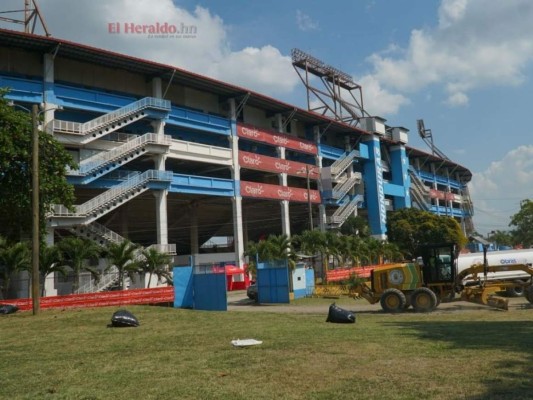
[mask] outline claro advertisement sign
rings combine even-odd
[[[309,178],[315,180],[319,178],[319,168],[308,164],[276,158],[243,151],[239,151],[239,163],[241,167],[256,170],[278,173],[285,173],[289,175],[306,178],[309,172]]]
[[[241,197],[249,197],[266,199],[283,200],[298,202],[308,202],[308,193],[307,189],[298,188],[275,185],[253,182],[241,181]],[[319,191],[313,190],[309,191],[311,202],[320,204],[321,200]]]
[[[260,142],[301,152],[316,155],[317,153],[317,147],[313,142],[301,139],[298,139],[288,135],[279,133],[271,132],[263,129],[259,129],[251,125],[237,124],[237,135],[240,137],[255,141]]]

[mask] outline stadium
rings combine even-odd
[[[10,89],[6,97],[16,105],[29,109],[35,104],[39,104],[44,119],[42,128],[60,141],[79,165],[78,170],[69,171],[69,182],[75,186],[77,208],[75,212],[57,204],[48,220],[48,244],[70,234],[88,237],[102,244],[128,239],[143,246],[153,246],[175,256],[174,265],[194,255],[197,263],[225,261],[243,266],[245,243],[274,234],[294,235],[308,229],[337,229],[353,214],[367,218],[373,237],[386,239],[387,212],[410,206],[455,218],[466,233],[471,232],[473,209],[468,190],[472,173],[435,149],[429,153],[409,146],[407,128],[386,125],[386,119],[368,113],[363,107],[362,88],[340,71],[297,49],[293,51],[293,66],[306,86],[309,108],[303,109],[256,92],[175,67],[41,35],[2,29],[0,33],[0,87]],[[61,284],[55,281],[46,289],[49,294],[62,293]],[[419,120],[419,134],[424,138],[431,134]],[[326,102],[309,101],[310,96],[325,99],[320,93],[328,93]],[[307,83],[319,81],[325,89]],[[224,244],[212,238],[226,238]]]

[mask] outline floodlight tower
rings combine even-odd
[[[44,31],[46,36],[51,36],[37,3],[37,0],[24,0],[24,9],[20,10],[16,10],[0,11],[0,21],[5,21],[11,23],[24,25],[24,32],[34,34],[37,23],[39,21]],[[23,12],[23,17],[19,17],[17,16]]]
[[[307,90],[307,102],[308,110],[316,112],[353,126],[357,125],[360,118],[369,115],[364,111],[363,104],[362,87],[353,81],[352,77],[348,74],[340,70],[325,63],[301,50],[294,48],[291,52],[293,66]],[[315,86],[316,78],[322,83],[321,87]]]
[[[418,132],[420,136],[431,149],[433,155],[436,155],[443,159],[450,160],[442,151],[438,149],[434,143],[431,129],[426,129],[424,123],[423,119],[418,119],[417,124]]]

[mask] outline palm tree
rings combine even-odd
[[[82,271],[87,271],[95,281],[99,281],[100,274],[97,268],[87,265],[85,261],[92,258],[99,256],[102,251],[101,247],[94,242],[88,240],[75,237],[70,237],[62,240],[58,245],[63,257],[65,265],[69,267],[73,270],[74,280],[72,287],[72,293],[75,293],[79,288],[79,277]]]
[[[308,230],[303,232],[292,240],[299,244],[299,249],[301,252],[309,254],[313,256],[319,254],[320,256],[320,264],[322,267],[320,268],[322,276],[324,276],[323,266],[324,264],[324,255],[326,252],[326,237],[324,232],[317,230]]]
[[[158,249],[148,247],[141,252],[143,259],[140,263],[141,270],[146,273],[149,273],[149,278],[147,287],[150,287],[152,276],[154,274],[158,277],[158,281],[165,277],[167,283],[172,284],[172,275],[168,269],[168,264],[170,264],[172,259],[168,254],[162,253],[157,250]]]
[[[45,296],[45,283],[48,276],[53,273],[57,272],[64,276],[66,275],[65,267],[62,263],[62,255],[59,248],[56,246],[41,246],[40,249],[39,265],[40,279],[42,283],[42,287],[41,296]]]
[[[283,234],[284,235],[270,235],[267,239],[266,244],[268,248],[268,256],[265,260],[271,261],[278,260],[283,260],[287,259],[288,263],[289,269],[294,269],[296,263],[295,258],[295,253],[293,250],[291,240],[288,236]]]
[[[385,242],[383,245],[382,250],[382,254],[384,259],[390,262],[401,261],[404,259],[403,255],[399,249],[398,245],[389,242]]]
[[[31,267],[31,260],[29,246],[25,243],[20,242],[8,247],[2,239],[0,251],[0,277],[3,283],[2,286],[2,292],[4,299],[8,297],[12,279],[15,274],[24,271],[29,271]]]
[[[110,264],[108,268],[115,266],[118,271],[118,285],[124,290],[125,276],[126,275],[133,281],[137,272],[139,271],[139,264],[136,258],[136,253],[138,249],[138,246],[129,241],[126,240],[119,243],[112,243],[107,246],[106,253]]]

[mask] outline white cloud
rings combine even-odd
[[[463,106],[468,104],[469,100],[467,95],[461,92],[455,92],[450,95],[445,103],[453,107],[459,106]]]
[[[502,160],[491,163],[487,170],[479,173],[474,173],[470,187],[475,210],[475,215],[474,219],[477,230],[483,232],[494,230],[509,230],[510,217],[519,211],[520,200],[533,199],[533,145],[523,145],[506,154]]]
[[[525,80],[524,68],[533,61],[533,3],[529,0],[507,0],[503,2],[487,0],[442,0],[439,10],[439,22],[437,27],[412,30],[408,47],[401,52],[382,52],[373,54],[367,59],[373,66],[372,76],[377,80],[384,91],[394,91],[404,94],[413,93],[431,85],[441,85],[447,99],[444,103],[454,107],[468,105],[468,92],[478,88],[499,85],[518,85]]]
[[[296,19],[297,25],[300,30],[305,32],[318,29],[319,26],[317,22],[311,19],[311,17],[300,10],[296,10]]]
[[[371,114],[380,116],[387,115],[392,115],[396,114],[401,106],[409,104],[409,100],[404,96],[400,94],[394,94],[384,89],[376,78],[370,75],[362,77],[359,81],[363,89],[364,108]]]
[[[153,61],[161,62],[219,79],[273,96],[288,93],[298,84],[298,79],[295,75],[289,57],[282,55],[279,50],[268,44],[259,48],[231,49],[227,33],[229,28],[220,17],[211,13],[208,9],[198,6],[193,11],[189,11],[174,4],[172,0],[115,0],[111,2],[104,0],[95,0],[88,2],[65,0],[40,0],[40,6],[52,34],[56,37],[111,50]],[[195,29],[196,34],[189,38],[153,38],[146,34],[124,33],[124,25],[129,23],[150,25],[165,22],[174,25],[180,30],[182,26]],[[120,34],[109,33],[109,23],[119,23],[122,29]]]

